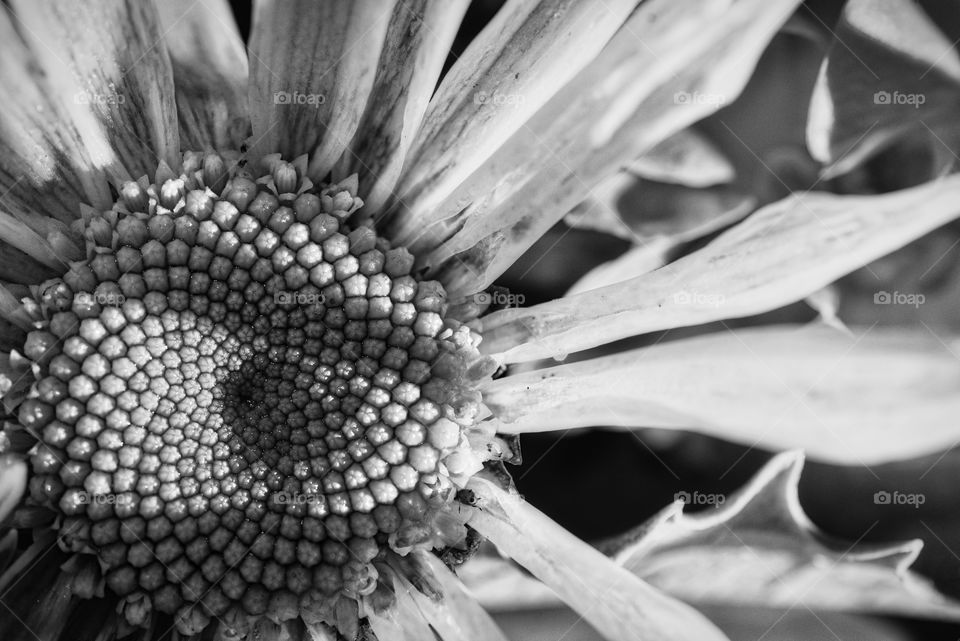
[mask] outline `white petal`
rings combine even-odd
[[[416,227],[418,218],[436,207],[572,78],[592,60],[638,4],[637,0],[592,1],[580,0],[510,0],[476,38],[447,73],[429,107],[398,189],[403,210],[398,214],[403,221]]]
[[[487,286],[566,213],[586,198],[592,188],[629,160],[735,98],[745,84],[766,44],[797,4],[795,0],[770,1],[742,0],[735,2],[644,2],[598,57],[556,95],[537,114],[463,184],[427,219],[417,218],[413,226],[420,239],[409,243],[452,296],[471,294]],[[435,218],[442,219],[432,226],[424,227]]]
[[[937,182],[879,196],[839,196],[817,192],[795,195],[765,207],[703,248],[653,272],[621,283],[525,309],[503,310],[484,319],[482,350],[512,362],[566,354],[643,333],[757,314],[800,300],[842,276],[914,240],[960,215],[960,176],[952,176]]]
[[[658,591],[628,572],[597,550],[571,534],[515,494],[509,494],[486,481],[477,481],[475,489],[485,500],[481,508],[467,508],[467,522],[500,549],[548,585],[572,608],[608,639],[619,641],[629,639],[648,641],[723,641],[727,638],[696,610]]]
[[[239,149],[241,143],[249,134],[249,119],[246,102],[246,89],[248,70],[245,46],[237,29],[230,6],[225,0],[154,0],[161,22],[165,41],[172,63],[182,147],[189,150]]]
[[[315,179],[323,178],[338,160],[355,134],[370,93],[389,21],[395,4],[395,0],[259,0],[254,5],[253,22],[249,45],[250,72],[248,94],[253,131],[252,148],[263,153],[280,152],[290,159],[311,153],[310,172]]]
[[[960,357],[960,339],[948,336],[939,337],[926,330],[875,327],[852,335],[818,324],[803,327],[783,326],[725,331],[498,379],[484,389],[484,401],[503,422],[501,432],[524,432],[592,426],[653,427],[689,429],[720,438],[774,450],[803,448],[813,457],[837,463],[852,464],[899,460],[946,449],[960,441]]]
[[[375,214],[391,199],[405,159],[434,91],[444,63],[468,4],[468,0],[416,0],[398,4],[390,21],[369,101],[353,142],[343,156],[337,170],[338,177],[359,174],[360,195],[365,202],[364,213]]]
[[[15,0],[12,4],[33,52],[47,76],[60,104],[66,107],[96,167],[105,169],[113,179],[120,180],[145,174],[153,175],[160,159],[173,166],[179,165],[179,141],[171,65],[163,41],[153,3],[121,3],[108,0],[94,0],[82,3],[65,3],[54,0]]]

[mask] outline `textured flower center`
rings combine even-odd
[[[90,257],[44,287],[40,305],[49,327],[30,333],[24,352],[39,368],[38,382],[20,409],[20,421],[42,440],[32,457],[31,499],[65,514],[62,530],[71,549],[96,552],[110,588],[120,595],[142,593],[164,613],[200,603],[207,614],[217,616],[236,603],[253,616],[295,605],[302,594],[368,594],[377,580],[371,563],[396,548],[412,545],[431,535],[433,515],[453,496],[440,459],[460,442],[460,425],[444,417],[450,385],[434,370],[441,355],[454,349],[444,338],[443,289],[410,275],[413,259],[405,249],[392,249],[368,227],[350,228],[345,221],[361,204],[349,183],[316,189],[296,166],[274,158],[262,177],[229,171],[220,155],[187,155],[182,175],[159,175],[155,184],[126,183],[115,208],[87,225]]]

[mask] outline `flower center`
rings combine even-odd
[[[251,616],[275,611],[307,594],[369,594],[377,581],[372,562],[432,536],[434,515],[454,497],[442,460],[462,439],[446,402],[456,385],[441,375],[443,355],[456,352],[443,317],[444,293],[440,286],[411,276],[412,258],[405,249],[393,249],[367,226],[349,226],[347,218],[362,205],[349,181],[319,189],[304,177],[304,167],[268,157],[262,177],[233,167],[220,155],[187,154],[180,176],[162,167],[155,183],[125,183],[115,208],[86,223],[89,258],[42,288],[40,307],[48,326],[29,334],[24,354],[38,366],[37,383],[20,408],[20,422],[41,440],[32,455],[31,499],[65,515],[61,529],[71,550],[96,552],[110,588],[120,595],[143,594],[161,612],[199,605],[214,617],[237,603]]]

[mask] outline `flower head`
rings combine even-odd
[[[0,64],[0,88],[25,87],[0,122],[1,166],[17,174],[0,206],[0,306],[0,389],[7,418],[0,436],[0,519],[18,561],[0,568],[0,604],[14,614],[0,629],[58,639],[87,599],[106,605],[80,627],[76,638],[162,637],[169,631],[222,638],[499,638],[500,633],[450,572],[474,553],[484,536],[547,584],[610,638],[643,631],[661,640],[723,639],[712,623],[563,530],[517,496],[504,464],[518,460],[517,433],[598,425],[699,427],[739,441],[754,438],[764,421],[735,403],[708,418],[689,410],[690,351],[716,355],[711,363],[737,362],[729,344],[707,339],[551,366],[536,362],[654,330],[755,313],[794,300],[955,216],[956,180],[855,203],[812,200],[809,206],[832,216],[824,228],[791,218],[797,199],[764,210],[674,266],[648,274],[634,265],[607,286],[527,309],[522,297],[485,294],[495,278],[607,176],[738,93],[767,42],[799,3],[795,0],[703,2],[704,13],[663,2],[509,1],[446,75],[442,65],[467,7],[465,2],[256,2],[248,57],[225,4],[210,1],[75,5],[45,0],[0,10],[6,56]],[[938,388],[920,402],[936,428],[915,447],[928,452],[952,439],[957,397]],[[833,451],[796,433],[796,421],[766,443],[776,448],[804,445],[837,458],[890,456],[891,446],[858,434],[851,451]],[[796,342],[809,354],[830,354],[847,336],[803,330]],[[741,341],[786,368],[794,355],[777,352],[780,336],[755,332]],[[829,431],[845,432],[857,417],[814,398]],[[861,215],[924,203],[909,226]],[[19,583],[25,603],[50,607],[47,620],[2,600]],[[903,347],[895,336],[867,343],[866,363]],[[926,348],[916,368],[944,372],[943,355]],[[796,233],[798,250],[785,256],[774,240]],[[880,377],[879,397],[913,379]],[[840,237],[857,249],[820,260]],[[728,96],[707,91],[723,80]],[[644,370],[643,355],[664,367]]]

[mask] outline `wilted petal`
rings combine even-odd
[[[15,0],[12,5],[23,27],[23,34],[47,77],[59,103],[65,106],[96,167],[105,169],[115,181],[154,172],[160,159],[175,167],[179,162],[179,142],[172,73],[154,5],[148,2],[122,3],[109,0],[94,0],[82,3],[66,3],[55,0]]]
[[[842,276],[918,238],[960,215],[960,176],[952,176],[923,186],[877,196],[839,196],[822,193],[797,194],[764,208],[702,248],[654,272],[618,284],[528,308],[499,311],[484,319],[482,350],[512,362],[562,355],[648,332],[758,314],[800,300]]]
[[[563,215],[588,196],[589,190],[625,163],[738,95],[769,39],[796,6],[796,1],[762,2],[747,0],[733,3],[644,3],[601,54],[536,114],[531,120],[442,204],[443,221],[419,232],[423,237],[411,245],[421,252],[443,244],[422,258],[453,296],[472,294],[493,281]]]
[[[229,4],[224,0],[155,0],[172,64],[181,141],[183,148],[193,150],[239,149],[241,143],[249,134],[246,88],[248,73],[245,47],[236,26]]]
[[[248,92],[253,132],[252,148],[265,153],[279,152],[289,158],[311,153],[310,174],[317,179],[325,176],[352,140],[368,100],[395,0],[259,0],[254,6],[252,31],[249,42],[250,74]]]
[[[923,546],[920,540],[891,544],[833,542],[810,521],[799,504],[797,485],[803,465],[803,455],[792,451],[773,458],[743,489],[721,501],[718,508],[687,515],[682,512],[682,503],[677,503],[605,548],[617,562],[658,587],[688,601],[852,611],[960,620],[960,604],[937,592],[929,582],[909,569]]]
[[[846,464],[869,463],[904,459],[948,448],[960,441],[960,339],[949,336],[939,337],[926,330],[873,327],[854,336],[819,324],[807,326],[777,326],[721,332],[497,379],[488,385],[483,399],[503,422],[500,430],[515,433],[592,426],[655,427],[690,429],[727,440],[774,449],[802,448],[815,458]]]
[[[820,71],[811,101],[807,130],[808,145],[813,156],[822,162],[830,163],[825,176],[833,176],[848,171],[896,138],[911,130],[926,133],[930,127],[936,129],[942,126],[956,129],[954,115],[960,100],[960,57],[950,41],[926,14],[920,4],[895,0],[852,0],[846,4],[836,31],[834,44]]]
[[[395,238],[401,242],[423,226],[449,214],[434,211],[451,192],[485,161],[541,107],[596,56],[637,5],[639,0],[590,1],[580,0],[511,0],[497,14],[460,57],[444,78],[429,106],[398,187],[400,209],[395,219]]]
[[[419,127],[468,4],[467,0],[418,0],[397,4],[389,25],[369,101],[353,142],[341,159],[337,174],[347,176],[355,173],[359,174],[360,196],[364,199],[366,213],[375,214],[391,199],[407,153]]]
[[[488,482],[478,481],[475,489],[485,500],[481,508],[467,508],[467,522],[502,551],[515,560],[548,585],[572,608],[609,640],[638,639],[645,641],[718,641],[727,639],[716,627],[694,609],[659,592],[609,559],[596,549],[581,541],[517,495],[507,493]]]

